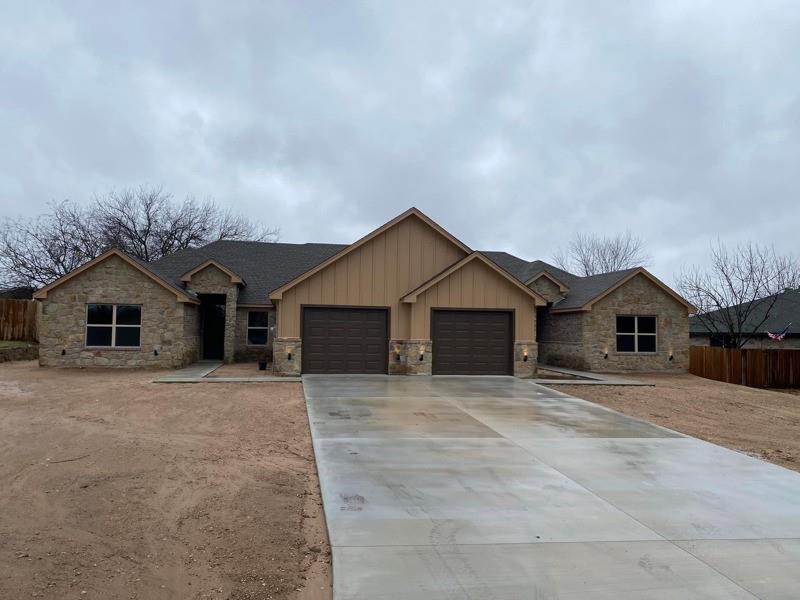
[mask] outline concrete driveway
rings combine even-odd
[[[307,376],[303,379],[333,553],[334,596],[336,600],[520,599],[723,599],[739,598],[794,599],[800,597],[800,474],[635,419],[531,383],[508,377],[465,378],[461,377]]]

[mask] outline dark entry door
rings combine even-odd
[[[305,307],[303,311],[302,332],[302,369],[303,373],[348,374],[386,374],[388,370],[388,311],[384,309],[360,308]]]
[[[434,310],[432,314],[433,374],[476,375],[513,375],[513,320],[511,311],[443,310]]]
[[[202,358],[209,360],[222,360],[224,355],[225,311],[225,295],[200,295],[201,305]]]

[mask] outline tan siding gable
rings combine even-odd
[[[472,260],[420,294],[411,306],[413,327],[411,334],[412,339],[430,339],[430,317],[432,308],[462,308],[509,309],[514,310],[515,332],[515,339],[521,341],[535,341],[535,314],[536,300],[527,293],[480,260]]]
[[[390,307],[391,311],[391,337],[407,337],[410,328],[408,307],[400,304],[400,295],[416,287],[466,256],[466,252],[415,214],[397,223],[283,292],[278,317],[278,328],[280,337],[300,337],[300,307],[306,304],[368,306]]]

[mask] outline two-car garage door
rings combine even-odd
[[[388,310],[374,308],[304,307],[302,335],[302,369],[304,373],[347,373],[384,374],[388,373]],[[457,310],[433,310],[431,322],[431,333],[433,345],[433,374],[494,375],[508,375],[513,373],[513,320],[511,311]]]

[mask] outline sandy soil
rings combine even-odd
[[[159,372],[150,371],[69,370],[39,369],[34,362],[0,364],[0,598],[221,599],[330,598],[329,551],[301,386],[295,383],[262,384],[151,384]]]
[[[637,387],[560,385],[553,388],[565,393],[601,404],[630,415],[730,448],[742,451],[800,472],[800,396],[793,394],[751,388],[713,381],[691,375],[659,374],[648,374],[634,377],[638,380],[655,383],[655,387]]]

